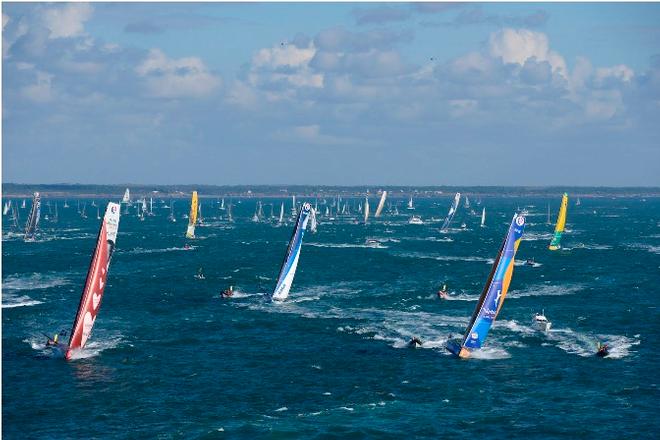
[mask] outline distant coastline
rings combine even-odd
[[[26,184],[2,183],[2,198],[30,197],[36,190],[46,198],[121,198],[126,188],[130,188],[132,198],[139,198],[144,196],[158,198],[187,198],[193,190],[197,190],[201,198],[222,197],[231,197],[280,198],[294,195],[302,197],[362,197],[368,192],[373,195],[387,189],[390,198],[406,198],[412,196],[416,198],[427,198],[440,197],[458,192],[478,197],[552,197],[567,192],[572,196],[601,198],[602,197],[660,197],[660,187],[580,187],[558,186],[541,187],[483,186],[420,186],[372,185],[356,186],[290,185],[198,185],[191,184],[181,185],[137,185],[129,184],[107,185],[73,184]]]

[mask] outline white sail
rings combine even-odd
[[[271,299],[280,301],[287,298],[294,278],[298,263],[304,234],[308,221],[310,217],[311,207],[310,203],[303,203],[294,228],[293,234],[289,243],[274,292]]]
[[[413,210],[415,209],[413,204],[413,200],[412,195],[409,199],[407,206],[408,211],[409,210]]]
[[[122,199],[122,203],[130,203],[130,193],[129,188],[126,188],[124,195]]]
[[[482,209],[481,222],[481,227],[484,227],[485,225],[486,214],[485,207]]]
[[[456,193],[453,201],[446,218],[441,228],[442,231],[446,231],[448,227],[455,215],[459,205],[460,201],[461,194],[460,193]]]
[[[10,209],[10,206],[11,202],[9,201],[7,201],[4,206],[3,211],[3,215],[7,215]]]
[[[282,202],[281,205],[280,212],[278,220],[278,224],[281,225],[283,224],[284,216],[284,202]]]
[[[387,191],[383,191],[382,194],[381,198],[377,207],[374,217],[378,218],[381,214],[384,207],[387,196]]]
[[[295,216],[297,214],[296,203],[296,198],[294,194],[292,197],[292,203],[291,214]]]
[[[225,200],[226,199],[222,198],[220,208],[220,210],[225,210]]]
[[[369,212],[370,211],[369,206],[369,202],[368,197],[365,197],[364,212],[364,222],[365,224],[368,222]]]
[[[310,214],[310,230],[313,234],[317,232],[317,227],[318,225],[316,217],[316,210],[312,207]]]

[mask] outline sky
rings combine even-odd
[[[19,183],[254,184],[367,185],[660,186],[660,3],[26,3],[2,2],[2,181]]]

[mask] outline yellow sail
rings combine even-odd
[[[550,250],[556,250],[560,248],[560,244],[561,236],[564,230],[566,219],[567,208],[568,202],[568,196],[566,192],[563,195],[561,204],[555,228],[554,235],[549,247]]]
[[[198,196],[197,191],[193,191],[192,195],[191,204],[188,227],[187,229],[186,236],[188,238],[194,238],[195,236],[194,234],[198,211]]]

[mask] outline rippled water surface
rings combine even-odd
[[[185,240],[185,202],[176,202],[177,223],[167,221],[168,209],[155,202],[155,216],[139,222],[134,210],[123,216],[101,311],[88,347],[69,363],[46,351],[43,334],[71,327],[98,228],[95,208],[87,220],[60,205],[58,224],[44,221],[39,240],[26,244],[4,216],[2,282],[2,356],[3,430],[4,438],[258,438],[377,438],[477,436],[491,438],[651,438],[658,435],[659,369],[660,200],[585,198],[577,208],[571,199],[563,251],[547,251],[553,227],[546,224],[547,203],[551,204],[554,222],[560,199],[485,198],[475,211],[487,210],[486,228],[479,228],[479,216],[462,207],[447,234],[437,231],[451,201],[448,197],[418,200],[416,212],[426,224],[409,226],[404,200],[398,200],[400,215],[387,214],[365,226],[341,217],[332,221],[321,216],[317,234],[306,233],[297,275],[288,301],[278,305],[269,301],[292,227],[250,222],[256,199],[234,200],[234,223],[226,222],[215,200],[202,199],[205,225],[197,228],[197,240]],[[517,265],[507,299],[483,350],[467,361],[454,359],[442,348],[450,335],[462,335],[512,215],[518,207],[529,209],[527,229],[518,253],[519,259],[534,258],[535,265]],[[532,313],[543,310],[553,325],[545,335],[531,327]],[[597,340],[610,343],[611,355],[605,359],[594,357]],[[438,300],[434,292],[446,281],[453,296],[447,301]],[[238,291],[233,299],[221,299],[218,294],[231,283]],[[424,340],[424,349],[406,348],[413,335]],[[207,279],[193,277],[201,266]],[[365,244],[368,237],[379,244]]]

